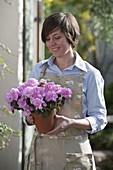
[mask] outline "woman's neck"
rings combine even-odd
[[[63,70],[67,68],[75,63],[75,58],[73,55],[72,57],[64,58],[55,58],[54,62],[55,66],[56,64],[60,70]]]

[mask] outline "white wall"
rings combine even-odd
[[[0,43],[2,43],[9,47],[14,55],[15,56],[10,56],[6,55],[8,65],[14,70],[14,75],[12,75],[8,73],[5,74],[5,78],[4,80],[0,80],[0,105],[6,104],[4,98],[4,96],[5,92],[16,85],[17,85],[18,81],[18,0],[12,0],[8,1],[8,2],[12,2],[14,4],[10,5],[6,3],[2,0],[0,0]],[[10,136],[11,140],[9,146],[6,146],[6,148],[2,150],[0,150],[0,170],[6,170],[4,169],[11,170],[16,170],[20,169],[19,158],[19,142],[20,138],[18,137]],[[15,129],[20,129],[21,127],[21,123],[20,119],[19,114],[16,114],[12,116],[8,116],[0,111],[0,122],[5,123]]]

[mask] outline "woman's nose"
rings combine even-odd
[[[51,45],[55,45],[55,40],[54,39],[50,39],[50,43]]]

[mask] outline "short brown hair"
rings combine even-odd
[[[72,46],[73,48],[78,44],[80,33],[80,31],[78,23],[75,17],[70,13],[67,13],[57,12],[53,14],[46,18],[43,24],[42,31],[42,35],[41,33],[42,39],[42,40],[45,44],[48,35],[53,32],[54,32],[55,29],[60,28],[61,30],[65,35],[68,41]]]

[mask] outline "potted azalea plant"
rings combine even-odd
[[[30,78],[28,81],[21,83],[14,88],[12,88],[6,93],[5,98],[9,107],[7,108],[13,112],[16,110],[22,110],[22,114],[25,116],[27,116],[32,115],[34,118],[36,127],[37,125],[38,127],[37,128],[40,133],[48,133],[46,131],[48,131],[52,129],[54,122],[54,120],[50,128],[47,130],[46,126],[44,131],[43,130],[42,132],[40,129],[41,124],[44,128],[45,125],[42,121],[40,126],[38,121],[38,123],[36,123],[39,119],[40,116],[43,120],[44,121],[45,118],[47,124],[48,121],[48,127],[51,123],[49,122],[49,118],[50,116],[54,117],[55,112],[60,109],[62,105],[64,105],[66,99],[70,99],[71,98],[72,92],[70,88],[64,87],[58,84],[53,83],[55,82],[48,81],[44,79],[39,80],[39,81],[33,78]],[[38,116],[38,118],[35,117]]]

